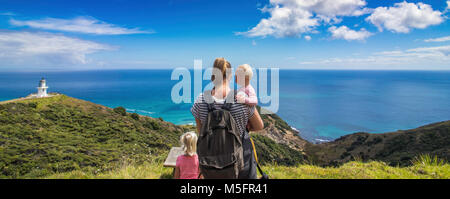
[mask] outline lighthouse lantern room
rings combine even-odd
[[[45,78],[42,78],[39,83],[39,87],[37,87],[38,91],[37,95],[36,97],[40,98],[44,97],[48,97],[47,91],[48,87],[47,87]]]

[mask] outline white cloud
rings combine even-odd
[[[24,20],[24,21],[12,19],[10,21],[11,24],[17,26],[26,26],[39,29],[51,30],[71,32],[92,34],[105,35],[115,35],[132,34],[149,33],[153,32],[143,31],[135,28],[131,29],[121,27],[101,21],[91,17],[77,17],[72,19],[68,19],[48,18],[36,20]]]
[[[369,37],[374,34],[372,34],[363,28],[359,30],[361,31],[357,31],[350,29],[346,26],[342,26],[338,28],[335,26],[333,26],[329,28],[328,31],[332,33],[332,37],[336,39],[344,39],[348,41],[357,40],[362,41]]]
[[[445,10],[446,11],[450,10],[450,1],[446,1],[447,5],[447,6]]]
[[[306,61],[299,63],[304,66],[319,67],[355,69],[422,69],[450,69],[450,45],[446,46],[428,47],[415,48],[404,50],[386,51],[374,53],[371,55],[366,57],[336,58],[329,58],[316,61]]]
[[[446,45],[448,46],[427,47],[417,48],[407,50],[406,53],[417,55],[424,57],[427,56],[431,57],[440,56],[448,57],[450,54],[450,45]]]
[[[435,38],[423,40],[426,42],[441,42],[450,41],[450,36],[446,36],[446,37]]]
[[[84,64],[88,63],[87,55],[100,51],[116,49],[113,47],[94,42],[63,36],[64,35],[45,33],[24,32],[8,31],[0,31],[0,56],[3,65],[52,65],[57,66],[71,64]]]
[[[270,17],[266,19],[262,19],[255,27],[246,32],[236,33],[251,37],[266,36],[285,37],[298,36],[304,33],[315,31],[315,27],[319,26],[322,23],[338,23],[342,20],[338,17],[345,16],[359,16],[368,13],[370,10],[364,7],[367,3],[363,0],[294,0],[270,0],[270,6],[263,7],[262,12],[270,13]]]
[[[296,58],[297,57],[290,56],[288,57],[286,57],[285,60],[295,60]]]
[[[304,36],[305,40],[310,41],[312,39],[311,36],[307,35]]]
[[[423,29],[427,27],[432,25],[436,25],[442,23],[444,19],[440,11],[435,11],[430,5],[422,3],[408,3],[405,1],[400,3],[395,3],[393,7],[380,7],[376,8],[370,16],[365,20],[373,24],[378,27],[379,31],[383,31],[383,28],[387,29],[393,32],[402,33],[407,33],[414,28]]]
[[[307,0],[299,0],[295,1],[298,6],[308,10],[314,13],[323,18],[333,18],[339,16],[359,16],[368,13],[369,9],[363,7],[367,4],[364,0],[317,0],[313,1]]]

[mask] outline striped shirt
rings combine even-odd
[[[230,109],[230,112],[236,123],[238,128],[242,136],[246,130],[247,124],[249,120],[253,115],[255,110],[254,106],[250,106],[245,104],[239,103],[233,103]],[[191,112],[195,118],[200,120],[203,125],[207,118],[208,114],[208,106],[204,98],[204,94],[202,92],[197,98],[192,108],[191,107]],[[222,108],[225,101],[224,99],[218,99],[213,96],[215,108]]]

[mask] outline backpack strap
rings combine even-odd
[[[233,91],[230,91],[225,99],[225,101],[222,107],[224,109],[229,111],[231,110],[231,106],[235,103],[236,103],[236,99],[235,97],[237,93],[236,90],[231,90]]]
[[[208,107],[208,112],[211,112],[215,110],[215,105],[214,107],[215,102],[213,98],[212,99],[211,90],[208,90],[204,92],[203,95],[204,100]]]
[[[207,103],[208,108],[208,112],[211,112],[215,110],[215,108],[214,103]]]
[[[250,140],[252,145],[253,152],[256,162],[258,170],[262,177],[260,178],[263,179],[269,179],[268,175],[262,171],[262,170],[258,161],[257,155],[253,139],[250,136]]]

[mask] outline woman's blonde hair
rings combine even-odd
[[[194,132],[186,132],[188,133],[184,133],[180,138],[180,141],[183,149],[186,155],[192,156],[197,153],[196,152],[197,140],[198,139],[196,133]]]
[[[223,82],[218,82],[214,81],[216,80],[215,76],[220,74],[216,74],[221,72],[222,76],[222,81],[224,80],[228,80],[231,76],[231,64],[224,58],[216,58],[214,62],[212,75],[211,78],[211,79],[216,85],[221,83]]]

